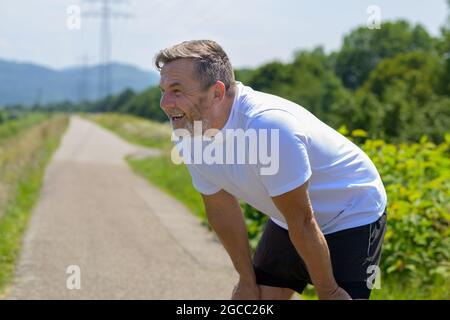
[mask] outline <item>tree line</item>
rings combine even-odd
[[[295,52],[291,61],[287,63],[273,61],[253,69],[241,69],[235,70],[236,79],[257,90],[278,95],[302,105],[323,121],[335,128],[345,126],[350,130],[363,129],[369,138],[377,138],[392,142],[405,141],[417,141],[425,134],[434,142],[441,142],[450,125],[450,21],[441,28],[440,36],[432,37],[421,24],[413,25],[403,20],[383,23],[380,29],[371,30],[364,26],[357,27],[344,36],[342,47],[335,52],[327,53],[320,47],[310,50],[302,50]],[[74,104],[67,102],[35,107],[39,109],[50,110],[127,113],[162,122],[168,120],[159,107],[160,92],[158,87],[152,87],[142,92],[138,93],[128,89],[117,95],[93,102]]]

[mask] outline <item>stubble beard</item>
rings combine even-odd
[[[203,135],[206,130],[210,128],[210,122],[206,119],[196,119],[198,120],[190,121],[186,124],[185,129],[189,132],[192,137],[200,135]],[[202,132],[196,132],[194,126],[194,121],[197,122],[201,122],[201,126]]]

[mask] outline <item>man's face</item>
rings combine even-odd
[[[189,130],[193,134],[193,129],[194,121],[202,121],[203,129],[207,129],[208,125],[208,110],[210,106],[210,102],[208,98],[208,91],[202,91],[200,82],[196,79],[194,71],[194,61],[187,59],[179,59],[164,65],[161,71],[160,87],[161,91],[161,95],[160,106],[169,118],[172,125],[173,129],[183,128]]]

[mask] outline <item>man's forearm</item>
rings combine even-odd
[[[306,221],[291,222],[289,226],[289,236],[297,251],[304,261],[308,269],[312,281],[320,298],[321,295],[326,295],[336,290],[338,286],[334,278],[330,256],[328,246],[324,236],[314,218]]]
[[[241,281],[256,282],[255,278],[250,251],[249,243],[245,224],[240,207],[227,208],[227,212],[222,212],[214,210],[207,211],[208,221],[218,236],[222,244],[228,253],[237,272],[239,273]]]
[[[272,198],[276,206],[283,214],[288,225],[290,239],[299,254],[305,262],[312,281],[320,298],[340,298],[346,295],[341,293],[336,295],[339,288],[334,278],[328,245],[315,219],[313,210],[308,193],[308,188],[309,182],[307,181],[301,186],[281,195]]]

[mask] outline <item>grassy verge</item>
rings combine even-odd
[[[134,116],[115,113],[104,113],[102,114],[81,114],[81,116],[89,120],[95,121],[103,127],[117,134],[126,140],[132,143],[148,147],[165,149],[171,145],[170,137],[171,131],[170,125],[166,124],[150,121]]]
[[[16,132],[15,136],[10,135],[8,140],[1,143],[0,148],[1,152],[0,157],[0,185],[4,185],[2,191],[7,194],[6,201],[0,211],[0,296],[6,294],[7,287],[12,283],[17,258],[20,251],[22,237],[25,230],[34,205],[39,195],[45,168],[58,144],[61,136],[67,126],[67,116],[56,116],[49,119],[42,118],[29,128],[24,127]]]
[[[13,137],[21,132],[27,128],[41,122],[49,117],[49,115],[41,113],[28,113],[17,119],[9,121],[5,123],[0,124],[0,143],[6,140],[11,137]]]

